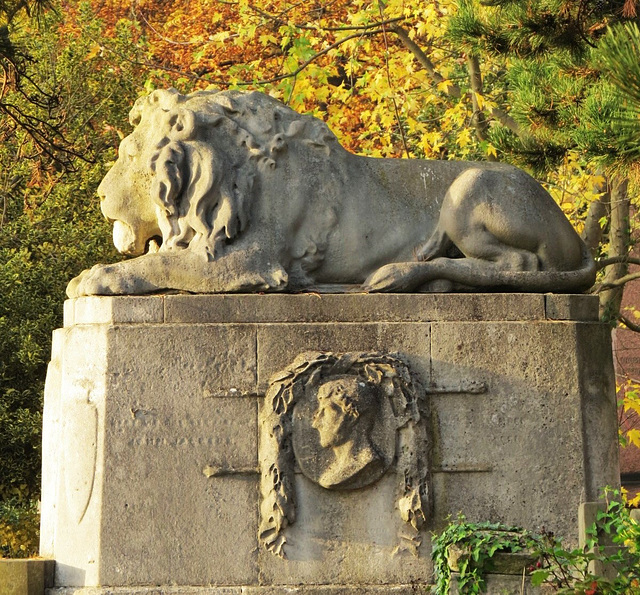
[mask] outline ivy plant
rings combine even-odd
[[[632,516],[620,491],[606,489],[604,495],[605,507],[597,515],[595,523],[587,529],[583,547],[569,549],[564,546],[562,540],[544,529],[538,534],[520,528],[494,523],[470,523],[461,515],[433,540],[432,558],[434,563],[435,583],[432,592],[436,595],[448,595],[451,581],[451,562],[454,557],[458,573],[457,584],[459,592],[465,594],[478,594],[486,591],[485,576],[493,570],[496,554],[529,551],[535,561],[526,568],[533,586],[548,585],[558,594],[589,595],[638,595],[640,591],[640,525]]]

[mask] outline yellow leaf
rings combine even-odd
[[[497,159],[497,150],[493,145],[489,143],[487,146],[487,154],[490,156],[496,157]]]
[[[448,92],[449,88],[453,87],[453,83],[449,80],[444,80],[437,84],[437,90],[444,92]]]
[[[268,45],[269,43],[276,44],[277,46],[278,40],[272,35],[268,34],[264,34],[259,36],[259,42],[264,46]]]
[[[638,448],[640,448],[640,430],[633,428],[635,429],[630,429],[626,434],[627,440],[628,438],[629,443],[637,447]]]
[[[102,52],[102,48],[98,43],[94,43],[91,47],[90,51],[88,53],[84,58],[83,61],[88,61],[94,58],[100,54],[101,56]]]
[[[210,36],[209,39],[210,41],[223,42],[227,40],[231,35],[231,32],[227,31],[222,31]]]
[[[469,129],[465,128],[459,133],[457,137],[456,142],[459,147],[463,148],[471,143],[471,134]]]

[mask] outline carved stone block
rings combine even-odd
[[[174,594],[292,593],[311,594],[409,593],[428,584],[432,573],[430,534],[444,526],[447,516],[463,512],[470,521],[501,521],[535,530],[542,525],[578,545],[577,507],[581,499],[596,500],[601,486],[617,484],[616,411],[608,329],[591,321],[590,297],[583,296],[572,320],[554,320],[543,295],[378,295],[163,296],[82,298],[66,305],[66,327],[55,332],[45,396],[41,554],[56,559],[55,586],[47,595]]]

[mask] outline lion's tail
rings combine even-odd
[[[568,271],[512,271],[498,269],[485,261],[469,258],[454,259],[438,258],[426,263],[417,263],[428,265],[432,268],[424,282],[436,279],[444,279],[472,287],[485,288],[507,288],[519,291],[543,293],[549,292],[564,293],[581,293],[587,291],[595,282],[597,269],[594,259],[584,245],[582,262],[580,268]]]
[[[508,289],[515,291],[541,293],[553,292],[558,293],[580,293],[586,291],[594,284],[596,275],[596,265],[585,245],[581,265],[578,269],[566,271],[515,271],[500,269],[494,263],[474,258],[451,258],[441,257],[425,262],[410,262],[390,263],[372,274],[363,284],[363,290],[372,292],[407,291],[419,290],[431,281],[446,280],[469,288]]]

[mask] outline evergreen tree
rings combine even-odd
[[[628,278],[628,262],[631,245],[631,205],[629,177],[635,190],[639,181],[634,161],[638,155],[637,116],[638,78],[639,37],[633,37],[639,20],[634,0],[461,0],[457,14],[450,21],[449,34],[472,57],[492,56],[500,59],[503,67],[499,81],[510,109],[509,115],[518,123],[519,134],[497,122],[487,128],[488,139],[500,150],[543,175],[570,159],[594,173],[601,174],[591,202],[576,196],[577,209],[587,213],[583,236],[594,253],[607,259],[602,263],[606,269],[600,288],[602,314],[611,321],[628,320],[619,312],[624,283]]]

